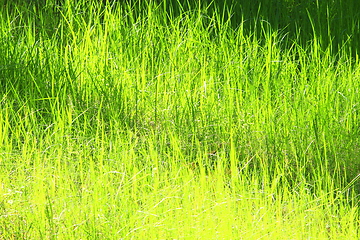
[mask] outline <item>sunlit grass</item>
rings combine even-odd
[[[208,14],[202,9],[182,13],[178,16],[167,16],[160,5],[148,4],[144,11],[135,13],[133,8],[92,3],[65,1],[64,6],[44,6],[43,10],[19,5],[17,10],[4,9],[1,13],[0,66],[1,95],[0,107],[0,237],[6,239],[295,239],[358,239],[359,223],[358,209],[359,139],[359,103],[360,75],[359,60],[349,55],[346,46],[335,55],[330,48],[324,48],[316,36],[306,47],[288,38],[282,31],[273,29],[269,22],[259,19],[260,34],[247,34],[242,24],[235,28],[218,13]]]

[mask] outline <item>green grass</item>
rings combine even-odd
[[[137,4],[101,5],[96,2],[78,0],[56,5],[52,0],[41,6],[16,3],[6,5],[0,13],[0,239],[359,239],[359,140],[360,67],[358,57],[351,48],[355,40],[341,43],[337,51],[330,45],[326,45],[316,30],[316,21],[312,21],[314,32],[312,40],[305,43],[292,38],[261,17],[253,20],[255,29],[246,28],[245,19],[237,27],[212,5],[172,14],[163,10],[174,5],[146,3],[139,11]]]

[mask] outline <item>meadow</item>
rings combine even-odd
[[[360,64],[357,51],[359,20],[343,18],[336,27],[335,22],[313,17],[311,10],[303,12],[310,22],[290,33],[266,19],[259,8],[253,18],[237,14],[233,7],[219,9],[215,3],[195,4],[193,8],[173,7],[181,1],[135,1],[121,4],[108,1],[49,1],[39,6],[26,1],[3,1],[0,16],[0,239],[359,239],[360,149]],[[330,8],[320,8],[318,0],[314,12],[330,16]],[[338,39],[344,25],[350,26],[345,39]],[[283,0],[290,6],[295,6],[295,1]]]

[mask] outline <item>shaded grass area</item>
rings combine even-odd
[[[224,21],[219,12],[206,14],[206,10],[184,12],[171,18],[163,10],[163,5],[148,3],[141,15],[131,7],[67,1],[61,6],[51,5],[38,9],[19,5],[15,8],[4,8],[1,13],[0,70],[1,97],[0,102],[0,192],[1,236],[7,239],[71,238],[108,239],[131,238],[235,238],[240,236],[245,239],[321,238],[358,239],[358,205],[359,145],[359,99],[360,71],[358,59],[349,53],[345,44],[336,55],[316,36],[306,46],[290,39],[267,22],[259,21],[255,34],[248,34],[242,23],[235,30],[230,21]],[[58,17],[50,18],[45,11],[52,11]]]

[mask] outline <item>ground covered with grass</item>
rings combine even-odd
[[[359,239],[359,140],[360,66],[358,57],[345,41],[334,49],[330,44],[327,48],[314,30],[313,38],[305,43],[288,37],[286,32],[276,28],[259,16],[252,20],[245,19],[235,26],[221,11],[206,5],[172,14],[165,2],[155,3],[148,1],[138,10],[137,5],[78,0],[65,2],[49,1],[40,6],[5,2],[0,14],[0,239]],[[253,30],[244,27],[246,21],[254,21]]]

